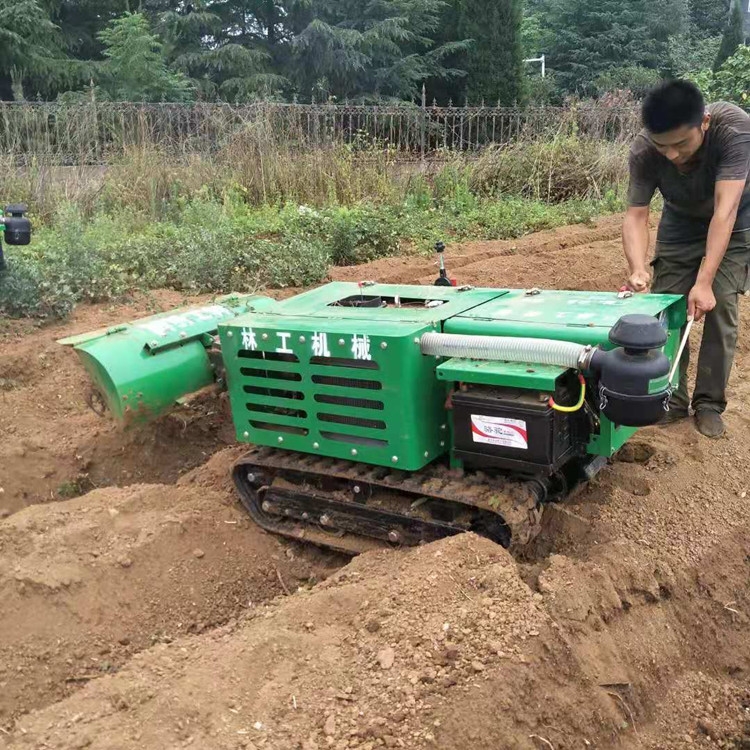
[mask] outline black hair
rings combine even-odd
[[[682,126],[698,127],[701,123],[705,112],[705,104],[703,96],[697,86],[690,81],[682,80],[669,80],[660,84],[649,92],[642,105],[642,123],[648,131],[655,134],[664,133]]]

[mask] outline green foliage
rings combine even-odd
[[[24,99],[24,82],[33,79],[48,79],[62,83],[71,70],[63,58],[59,29],[52,22],[48,12],[40,0],[0,0],[0,98]]]
[[[615,144],[602,141],[586,141],[573,136],[564,136],[548,142],[542,141],[515,144],[508,147],[487,149],[477,161],[471,175],[471,189],[478,194],[487,196],[516,195],[548,202],[560,202],[576,199],[601,199],[607,190],[622,184],[626,180],[627,144]]]
[[[709,84],[709,90],[712,98],[732,102],[746,109],[750,109],[750,47],[740,46],[732,56],[726,60],[719,70],[714,74]]]
[[[643,0],[600,0],[594,4],[587,0],[550,0],[544,12],[546,35],[543,47],[563,89],[584,94],[596,93],[596,78],[626,61],[629,67],[659,69],[667,59],[667,47],[669,36],[683,32],[685,0],[667,0],[658,4]]]
[[[720,36],[725,30],[731,0],[690,0],[690,20],[698,35],[704,37],[713,37]]]
[[[443,61],[467,46],[458,40],[435,46],[434,40],[445,4],[442,0],[317,0],[310,4],[312,19],[293,39],[292,75],[303,98],[311,95],[318,99],[341,99],[367,96],[412,99],[417,97],[422,84],[427,79],[447,79],[462,75],[463,71],[445,66]]]
[[[543,26],[544,21],[541,13],[537,12],[529,12],[527,3],[522,17],[520,30],[522,54],[524,58],[537,57],[541,52],[543,48],[544,31]]]
[[[739,0],[734,0],[731,8],[727,25],[724,31],[716,59],[714,65],[714,70],[718,70],[724,63],[729,58],[734,54],[738,47],[744,43],[744,19]]]
[[[522,97],[523,65],[521,36],[522,0],[460,0],[459,34],[465,38],[473,40],[466,57],[468,99],[475,104],[484,101],[488,104],[498,103],[509,105],[519,103]]]
[[[114,21],[98,35],[105,46],[104,53],[106,59],[98,68],[100,86],[109,98],[116,101],[187,101],[191,95],[189,84],[182,74],[170,71],[167,65],[162,44],[151,31],[147,17],[140,13],[127,13]]]
[[[590,219],[597,212],[621,209],[619,184],[623,177],[624,153],[575,139],[560,139],[553,144],[529,143],[512,149],[489,152],[476,163],[457,159],[430,178],[419,175],[408,179],[401,193],[386,192],[348,206],[332,203],[318,208],[294,203],[248,205],[247,191],[223,175],[214,175],[214,183],[194,165],[160,178],[172,199],[154,214],[147,203],[135,211],[129,193],[140,183],[136,166],[112,174],[106,198],[101,195],[88,215],[81,205],[62,201],[50,224],[40,224],[38,213],[31,215],[37,228],[30,246],[5,248],[9,266],[0,278],[0,315],[58,318],[66,316],[77,302],[117,299],[139,290],[171,288],[192,293],[218,293],[253,290],[264,287],[302,287],[325,280],[330,265],[348,265],[391,256],[413,247],[427,251],[438,238],[450,241],[515,237],[527,232]]]
[[[637,97],[643,97],[654,86],[660,82],[661,76],[657,70],[638,66],[625,66],[621,67],[614,67],[600,74],[594,82],[598,95],[624,90],[630,91]]]
[[[700,71],[710,70],[715,62],[721,42],[722,36],[702,36],[693,28],[688,32],[670,37],[668,44],[668,67],[671,73],[677,77],[692,77]]]

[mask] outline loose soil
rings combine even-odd
[[[517,558],[487,540],[467,533],[417,549],[368,552],[352,560],[264,534],[238,508],[228,469],[243,449],[234,445],[227,403],[211,395],[147,427],[124,433],[87,407],[87,381],[73,353],[53,343],[58,338],[181,304],[179,294],[161,293],[125,305],[80,307],[69,322],[47,327],[5,321],[0,334],[0,589],[0,748],[174,748],[306,750],[400,747],[503,749],[750,747],[750,442],[746,439],[750,416],[750,340],[743,329],[731,383],[726,437],[712,442],[698,435],[689,422],[641,431],[600,476],[572,500],[547,510],[542,536]],[[459,282],[485,286],[617,290],[625,274],[619,241],[620,217],[611,217],[587,226],[569,227],[508,242],[466,244],[447,251],[448,270]],[[434,262],[406,256],[331,272],[334,279],[429,283],[437,276]]]

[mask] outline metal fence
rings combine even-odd
[[[574,108],[552,108],[450,107],[397,105],[393,106],[261,103],[242,105],[218,104],[150,104],[89,102],[75,105],[0,102],[0,152],[17,164],[27,164],[36,160],[58,165],[110,164],[118,160],[129,148],[149,146],[176,158],[194,155],[214,155],[247,137],[279,146],[314,148],[344,145],[363,151],[389,149],[404,159],[434,158],[447,152],[472,152],[492,144],[503,145],[530,138],[551,138],[571,134],[590,139],[620,140],[632,137],[639,125],[636,110],[611,108],[593,104]]]

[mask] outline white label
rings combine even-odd
[[[293,350],[288,347],[288,341],[292,334],[288,332],[276,332],[276,336],[280,339],[281,345],[274,350],[278,353],[289,354],[293,354]]]
[[[252,328],[246,327],[241,330],[242,348],[246,350],[257,351],[257,342],[255,334]]]
[[[526,422],[522,420],[478,415],[471,415],[472,437],[474,442],[503,446],[526,450],[528,449],[528,436]]]
[[[136,324],[137,328],[144,329],[156,335],[164,337],[175,331],[189,327],[197,322],[212,321],[226,318],[233,315],[232,311],[219,305],[213,305],[192,310],[182,313],[165,316],[154,320]]]
[[[312,348],[314,356],[321,357],[330,357],[330,351],[328,346],[327,333],[314,332],[312,339]]]
[[[370,340],[368,335],[355,335],[352,338],[351,351],[354,359],[361,360],[373,360],[370,351]]]

